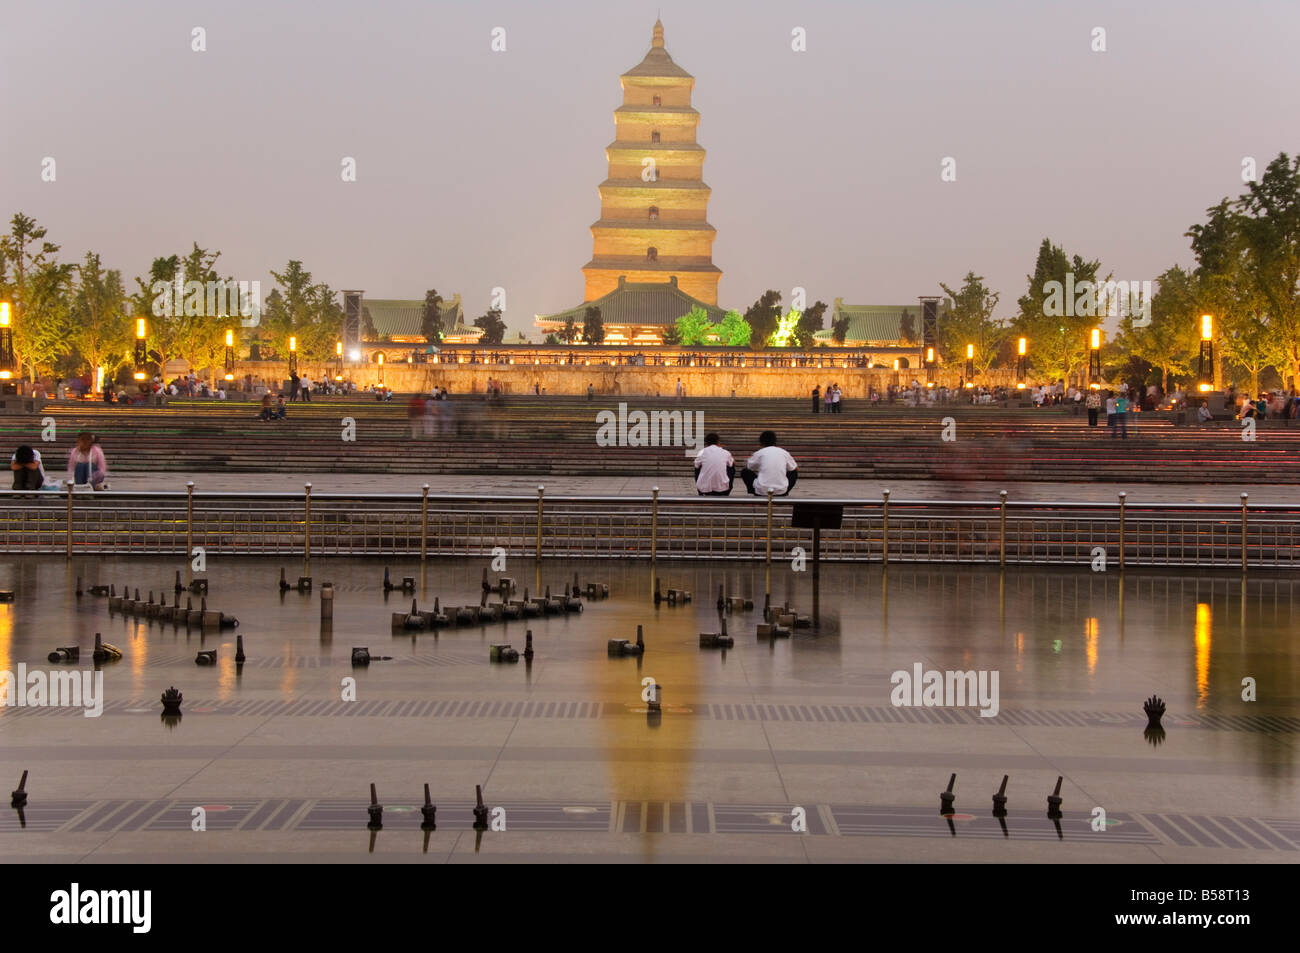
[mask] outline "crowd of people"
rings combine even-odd
[[[66,473],[66,485],[72,488],[103,490],[108,488],[108,468],[105,456],[96,435],[90,431],[81,431],[69,456]],[[11,457],[12,486],[14,490],[29,491],[62,489],[62,484],[50,481],[44,469],[40,452],[29,445],[20,445]]]

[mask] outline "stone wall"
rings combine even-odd
[[[882,369],[727,367],[690,368],[617,365],[507,365],[393,364],[383,366],[383,384],[398,393],[426,392],[435,387],[444,387],[453,394],[486,393],[489,378],[503,383],[507,394],[532,394],[535,383],[548,395],[584,395],[590,382],[597,394],[628,397],[674,396],[677,379],[681,380],[688,397],[731,397],[733,389],[737,397],[807,397],[814,386],[838,383],[846,399],[866,398],[869,385],[884,391],[895,379],[894,371]],[[288,378],[284,362],[239,362],[236,368],[237,382],[249,373],[256,379],[280,381]],[[380,383],[377,365],[345,367],[344,376],[361,387]],[[299,370],[317,381],[337,374],[337,368],[302,363]],[[938,385],[956,386],[960,374],[939,370],[936,378]],[[921,371],[898,371],[897,379],[905,386]]]

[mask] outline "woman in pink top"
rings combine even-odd
[[[101,448],[96,444],[94,435],[89,431],[83,431],[78,434],[76,446],[69,455],[67,476],[70,484],[77,485],[91,485],[95,490],[103,489],[107,474],[106,460]]]

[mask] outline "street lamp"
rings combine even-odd
[[[926,379],[927,385],[934,381],[935,365],[935,349],[931,346],[925,349],[925,358],[924,362],[926,370]]]
[[[146,328],[145,318],[138,318],[136,324],[136,337],[134,349],[134,368],[133,379],[137,381],[144,381],[147,376],[145,369],[147,363]]]
[[[343,344],[341,340],[336,341],[336,355],[338,363],[338,373],[336,376],[336,381],[341,381],[343,376]]]
[[[235,360],[234,353],[234,334],[233,330],[227,329],[225,337],[225,379],[228,381],[233,381]]]
[[[1206,392],[1213,390],[1213,319],[1211,315],[1205,313],[1201,318],[1201,334],[1199,358],[1199,391]]]
[[[5,393],[12,392],[13,385],[9,383],[13,377],[15,369],[15,360],[13,348],[13,331],[11,321],[11,304],[7,302],[0,302],[0,380],[5,382],[2,386]]]
[[[384,354],[381,352],[376,355],[376,359],[378,367],[378,383],[383,385],[384,377]]]
[[[1092,328],[1091,333],[1089,367],[1089,379],[1090,389],[1099,389],[1101,374],[1100,350],[1101,344],[1101,328]]]
[[[1019,388],[1023,389],[1026,372],[1027,358],[1027,339],[1024,337],[1019,337],[1018,344],[1017,379]]]
[[[973,370],[974,344],[968,343],[966,349],[966,375],[967,381],[971,381],[974,375]]]
[[[296,374],[297,370],[296,337],[292,336],[289,339],[289,347],[290,351],[289,362],[289,371],[291,375]]]

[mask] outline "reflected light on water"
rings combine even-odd
[[[1085,620],[1085,649],[1089,676],[1094,675],[1096,667],[1098,654],[1098,641],[1099,625],[1097,617],[1090,617]]]
[[[1208,701],[1211,640],[1211,607],[1205,603],[1198,603],[1196,607],[1195,636],[1195,659],[1197,690],[1197,709],[1204,709]]]
[[[9,604],[0,604],[0,672],[14,672],[11,656],[11,647],[13,628],[13,606]],[[13,691],[15,686],[10,685],[7,690]],[[0,713],[4,712],[4,706],[0,706]]]
[[[132,699],[142,699],[146,697],[145,687],[146,675],[145,669],[148,663],[150,651],[148,626],[143,621],[135,625],[130,634],[129,652],[131,661],[132,681]],[[126,646],[118,645],[125,650]]]
[[[223,644],[218,656],[217,700],[222,701],[229,700],[232,696],[236,680],[235,672],[234,649]]]

